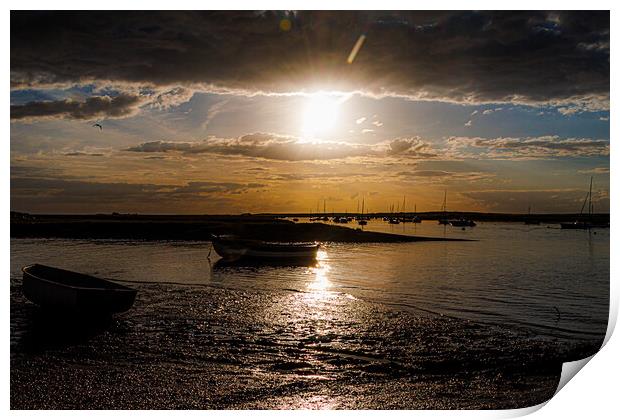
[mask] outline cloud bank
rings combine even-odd
[[[237,138],[227,139],[214,138],[199,142],[179,142],[157,141],[147,142],[125,149],[130,152],[149,153],[159,153],[178,152],[186,154],[200,154],[207,153],[220,155],[239,156],[284,161],[307,161],[341,159],[360,157],[395,157],[428,158],[436,156],[430,144],[417,137],[398,139],[373,145],[342,142],[306,142],[292,137],[261,133],[252,133]]]
[[[216,92],[283,94],[321,89],[362,92],[369,95],[392,95],[412,98],[467,103],[512,103],[570,105],[567,109],[609,109],[609,11],[550,12],[546,11],[456,11],[452,12],[304,11],[286,14],[278,12],[220,11],[194,12],[53,12],[11,11],[11,84],[13,89],[68,86],[92,83],[113,86],[158,96],[160,105],[175,104],[191,95],[193,89]],[[11,110],[15,118],[46,116],[85,118],[108,113],[113,116],[127,115],[133,103],[117,107],[98,98],[94,103],[65,103],[31,104]],[[360,34],[366,34],[366,41],[351,65],[346,60]],[[282,32],[280,22],[284,17],[292,22],[291,29]]]
[[[224,156],[234,156],[281,161],[325,161],[351,158],[394,159],[432,159],[440,157],[447,159],[483,158],[488,159],[550,159],[564,157],[585,157],[608,156],[610,151],[609,140],[582,138],[562,138],[555,136],[512,138],[451,137],[445,140],[444,146],[426,141],[419,137],[399,138],[374,144],[355,143],[331,141],[307,142],[294,137],[265,133],[254,133],[235,138],[212,138],[197,142],[154,141],[146,142],[124,149],[129,152],[154,154],[179,153],[186,155],[209,154]]]
[[[610,144],[608,140],[583,138],[567,138],[563,139],[557,136],[542,136],[540,137],[518,138],[491,138],[469,137],[452,137],[447,141],[451,149],[450,153],[454,156],[470,156],[472,152],[487,158],[509,158],[513,159],[524,158],[582,157],[587,156],[609,156]]]
[[[123,118],[136,114],[140,105],[144,103],[144,99],[139,96],[121,94],[121,95],[113,97],[105,96],[94,96],[82,101],[68,100],[50,101],[30,102],[23,105],[11,105],[10,114],[12,120],[26,120],[46,118],[69,118],[83,120],[102,118]]]

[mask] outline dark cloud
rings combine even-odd
[[[139,106],[143,103],[144,99],[139,96],[122,94],[116,97],[100,96],[90,97],[83,101],[76,101],[68,99],[64,100],[54,101],[30,102],[23,105],[11,105],[10,115],[12,120],[52,118],[95,119],[104,117],[109,118],[118,118],[130,116],[136,113]]]
[[[109,182],[93,182],[81,180],[55,177],[35,177],[19,176],[24,172],[16,168],[12,168],[11,189],[11,201],[15,208],[32,208],[44,211],[55,211],[55,209],[65,209],[69,206],[78,206],[91,212],[93,207],[99,208],[113,206],[117,208],[132,208],[137,205],[144,205],[152,209],[171,208],[188,209],[192,203],[198,205],[206,199],[211,200],[238,194],[265,187],[265,184],[255,183],[215,182],[192,181],[182,185],[160,185],[156,184]]]
[[[100,156],[104,156],[104,154],[102,153],[93,153],[81,152],[78,151],[74,152],[70,152],[63,154],[66,156],[96,156],[94,157]]]
[[[609,11],[548,12],[544,11],[459,11],[451,12],[303,11],[290,15],[292,30],[282,32],[278,22],[285,16],[280,12],[213,11],[209,12],[22,12],[12,11],[11,16],[11,80],[14,88],[47,84],[103,83],[162,86],[200,86],[204,89],[242,90],[248,93],[265,92],[292,92],[311,89],[357,90],[373,94],[394,94],[420,98],[463,102],[576,103],[581,107],[598,108],[609,106]],[[346,64],[349,52],[361,34],[366,34],[366,41],[352,64]],[[81,117],[85,112],[60,103],[64,115]],[[190,93],[171,91],[172,95],[160,96],[162,106],[177,101],[171,97]],[[49,113],[45,111],[22,108],[25,115]]]
[[[410,157],[419,158],[435,156],[429,144],[418,138],[400,139],[373,145],[342,142],[305,142],[293,137],[262,133],[246,134],[238,138],[226,139],[213,138],[200,142],[178,142],[156,141],[143,143],[125,150],[132,152],[153,153],[180,152],[188,154],[195,154],[208,153],[221,155],[240,156],[286,161],[299,161],[328,160],[361,157]]]
[[[428,143],[417,137],[413,138],[402,138],[393,140],[389,143],[388,154],[391,155],[401,155],[405,154],[418,156],[421,157],[432,157],[436,156]]]
[[[592,156],[609,156],[610,146],[609,140],[583,138],[577,139],[573,138],[563,139],[557,136],[543,136],[528,138],[490,138],[467,137],[452,137],[448,141],[452,148],[452,155],[467,156],[466,148],[477,150],[474,152],[489,158],[530,158]]]
[[[580,170],[576,171],[579,173],[592,174],[609,174],[610,172],[610,168],[608,167],[596,167],[590,169]]]

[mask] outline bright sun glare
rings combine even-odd
[[[343,96],[329,93],[317,93],[308,97],[303,116],[302,132],[305,137],[315,138],[328,133],[335,128],[338,121],[340,107],[344,100]]]

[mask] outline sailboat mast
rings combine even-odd
[[[592,216],[592,189],[593,177],[591,176],[589,192],[589,214],[591,218]]]

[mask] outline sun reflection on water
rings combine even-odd
[[[331,285],[331,283],[328,277],[328,274],[330,270],[330,266],[328,263],[328,258],[326,250],[319,250],[317,253],[317,265],[311,268],[311,272],[313,275],[313,279],[308,285],[309,290],[319,294],[327,296],[329,294],[328,290]]]

